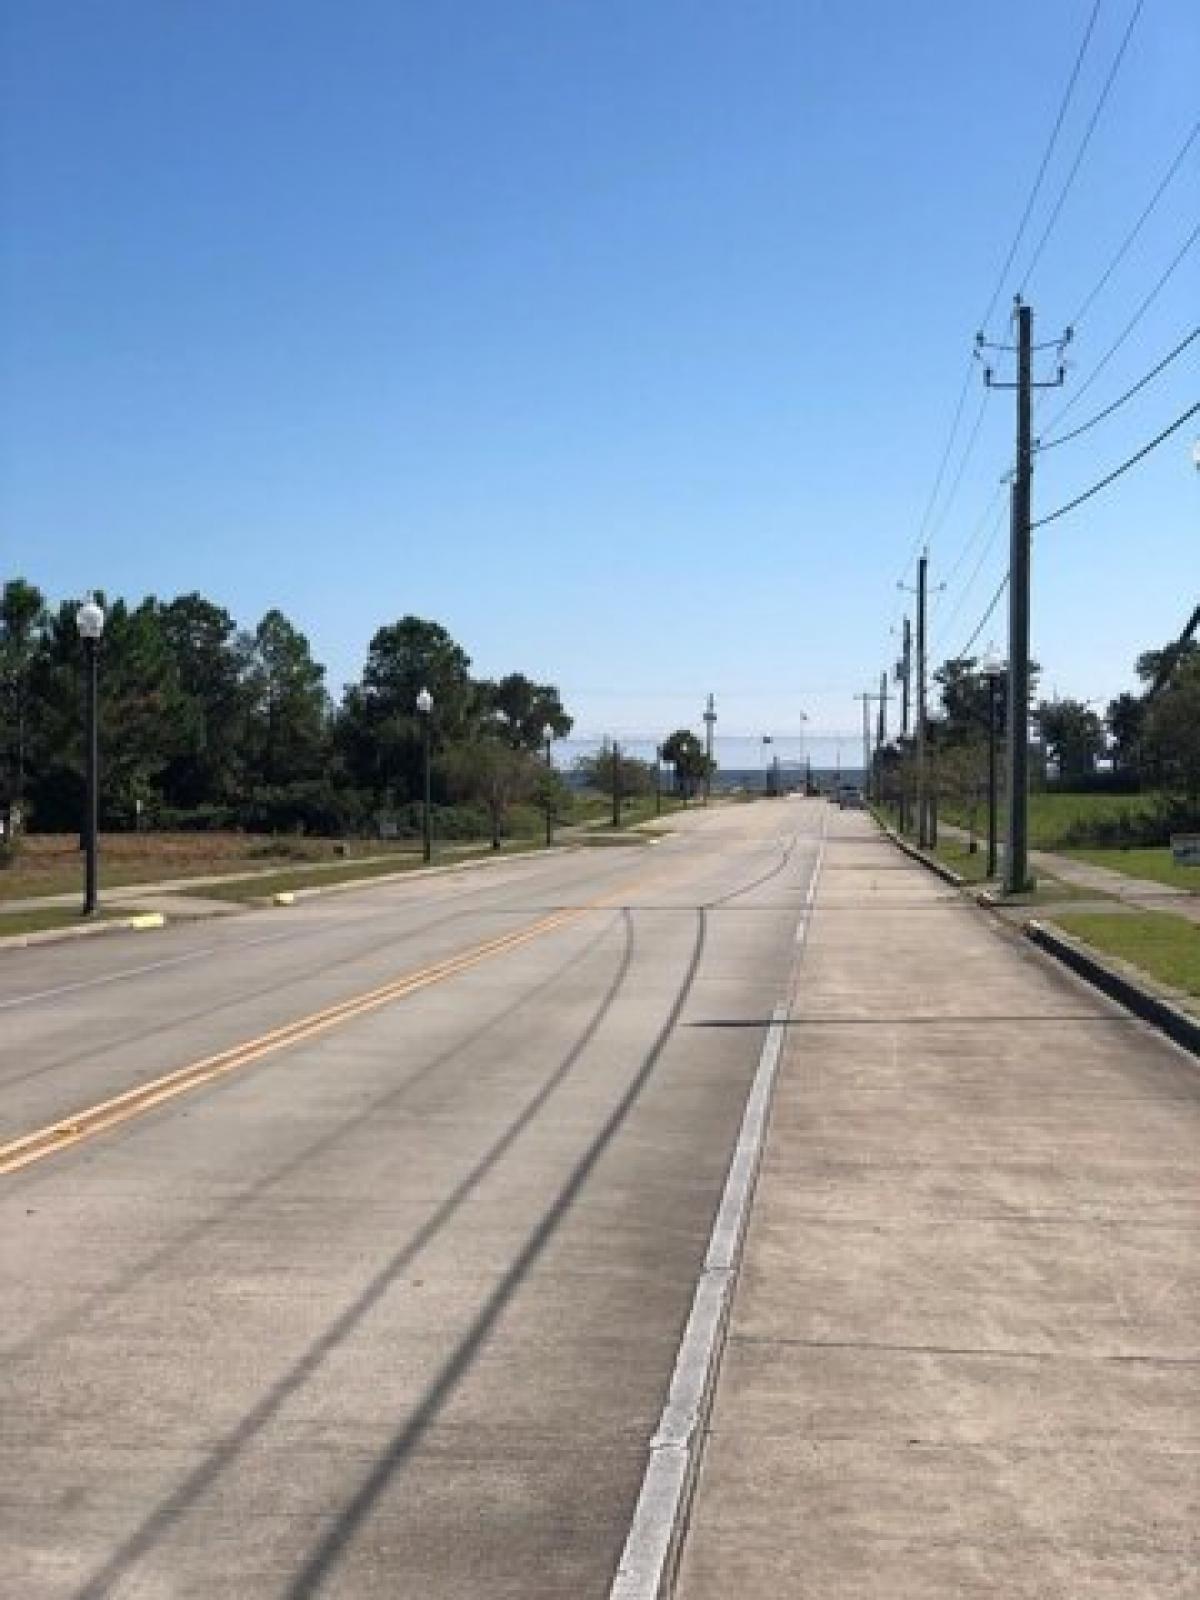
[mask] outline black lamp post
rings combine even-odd
[[[662,799],[662,786],[661,782],[662,768],[662,745],[656,745],[655,752],[655,816],[661,815]]]
[[[547,775],[545,821],[545,843],[548,848],[553,842],[554,807],[552,788],[553,773],[552,754],[552,743],[554,731],[551,725],[547,723],[542,729]]]
[[[988,843],[986,872],[989,879],[995,877],[997,870],[997,707],[999,688],[1005,673],[1005,665],[994,653],[988,652],[980,663],[980,670],[988,684]]]
[[[416,696],[416,708],[422,723],[423,769],[423,859],[425,863],[430,863],[432,855],[431,807],[431,718],[433,699],[427,688],[422,688]]]
[[[97,697],[98,677],[98,649],[105,622],[105,613],[93,596],[79,607],[76,616],[77,627],[84,646],[86,669],[86,794],[84,828],[85,868],[85,887],[83,915],[90,916],[96,912],[98,900],[98,719]]]

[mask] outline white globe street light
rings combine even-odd
[[[105,612],[93,593],[76,611],[76,624],[84,646],[86,666],[86,793],[84,826],[85,870],[85,887],[83,913],[87,917],[96,911],[98,898],[98,649],[105,623]]]
[[[542,732],[547,773],[545,820],[545,842],[548,848],[553,842],[554,808],[553,788],[549,780],[552,769],[552,743],[554,736],[553,726],[547,722],[543,727]]]
[[[414,701],[422,723],[423,768],[423,792],[424,796],[422,837],[423,845],[423,860],[427,864],[431,861],[432,853],[431,808],[431,714],[433,706],[433,698],[427,687],[421,687]]]
[[[987,680],[988,692],[988,834],[987,878],[994,878],[997,871],[997,771],[996,754],[997,732],[997,703],[1001,685],[1007,672],[1007,664],[990,645],[979,663],[979,672]]]
[[[104,611],[93,594],[78,609],[76,615],[76,623],[81,638],[85,641],[98,641],[102,635],[106,619]]]

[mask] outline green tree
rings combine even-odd
[[[330,708],[324,685],[325,668],[313,659],[308,639],[278,609],[272,609],[262,618],[248,644],[246,680],[249,694],[249,739],[254,758],[255,775],[261,784],[278,787],[313,778],[321,772],[327,756]]]
[[[23,810],[24,802],[30,707],[30,680],[46,619],[45,601],[41,591],[20,577],[6,582],[0,592],[0,725],[2,729],[4,759],[0,771],[0,797],[17,810]]]
[[[1067,698],[1041,702],[1036,711],[1046,749],[1058,767],[1061,779],[1067,782],[1077,781],[1093,772],[1096,760],[1105,750],[1104,728],[1100,717],[1083,702]]]
[[[439,763],[452,799],[482,803],[490,818],[492,849],[499,849],[512,805],[538,794],[545,767],[531,751],[514,747],[503,738],[489,736],[449,748]]]
[[[159,607],[159,621],[187,707],[183,719],[183,747],[169,762],[162,776],[165,803],[180,808],[228,804],[244,795],[247,757],[246,741],[249,694],[245,681],[246,657],[233,616],[194,591]]]
[[[106,607],[106,624],[100,647],[98,716],[101,757],[99,800],[102,826],[130,826],[139,803],[152,806],[161,794],[161,779],[170,762],[187,747],[189,705],[182,691],[172,652],[163,630],[157,603],[149,598],[133,609],[119,598]],[[35,661],[29,689],[39,708],[30,786],[32,810],[39,827],[70,828],[79,825],[84,795],[83,658],[75,620],[77,601],[67,601],[48,621],[44,643]]]
[[[1124,692],[1109,703],[1106,713],[1105,720],[1112,743],[1113,760],[1117,769],[1129,773],[1136,772],[1139,765],[1139,745],[1146,712],[1146,697]]]
[[[1158,684],[1165,684],[1181,664],[1200,658],[1200,644],[1189,638],[1181,642],[1176,640],[1161,648],[1145,651],[1136,659],[1135,670],[1140,680],[1151,690]]]
[[[1166,686],[1153,700],[1145,715],[1142,742],[1149,777],[1166,791],[1182,797],[1193,816],[1200,807],[1200,653],[1196,653],[1174,669]]]
[[[624,798],[652,793],[655,785],[655,772],[653,766],[646,762],[626,755],[606,739],[597,751],[576,757],[575,768],[587,787],[611,795],[614,778],[614,768],[619,779],[620,793]]]
[[[662,759],[673,766],[675,790],[685,799],[695,792],[696,786],[704,781],[715,767],[715,760],[711,763],[698,736],[689,729],[681,728],[671,733],[661,745]]]
[[[478,691],[470,676],[470,657],[439,624],[409,616],[378,630],[372,639],[361,682],[347,690],[337,724],[338,745],[353,780],[382,800],[412,801],[419,797],[423,781],[422,726],[415,706],[418,693],[426,687],[434,699],[430,730],[435,749],[464,742],[479,728],[480,710]]]
[[[572,719],[564,710],[558,689],[552,685],[536,683],[520,672],[506,675],[497,682],[481,681],[477,687],[481,712],[502,718],[507,740],[515,747],[536,751],[542,747],[548,725],[556,738],[566,737],[573,725]]]

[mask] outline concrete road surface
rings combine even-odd
[[[407,882],[198,926],[11,953],[0,960],[0,1235],[3,1239],[3,1390],[0,1396],[0,1591],[26,1599],[330,1596],[519,1599],[606,1596],[629,1524],[768,1017],[787,992],[800,910],[819,852],[824,805],[784,800],[693,815],[664,845],[511,860],[484,872]]]
[[[840,817],[824,859],[681,1569],[676,1600],[1199,1600],[1200,1576],[1200,1063],[1030,949],[859,824]]]

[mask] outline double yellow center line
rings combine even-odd
[[[457,975],[572,922],[618,898],[614,897],[553,913],[508,934],[502,935],[264,1034],[242,1044],[207,1057],[48,1125],[0,1145],[0,1176],[7,1175],[119,1125],[177,1097],[290,1046],[312,1039],[346,1022]]]

